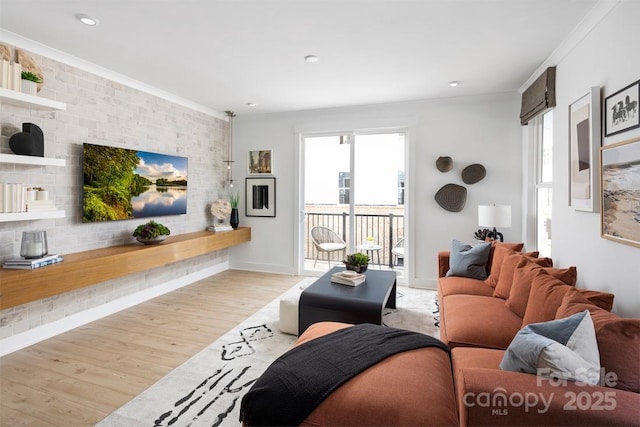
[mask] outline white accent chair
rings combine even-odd
[[[398,264],[398,260],[401,259],[405,260],[404,259],[405,254],[404,249],[404,238],[402,238],[395,244],[391,251],[394,258],[393,260],[393,264],[394,266]]]
[[[337,234],[328,228],[320,226],[316,226],[312,228],[310,233],[312,241],[316,249],[316,256],[314,264],[314,269],[321,252],[327,253],[327,258],[330,268],[331,266],[331,254],[334,252],[343,251],[343,259],[346,254],[346,248],[347,246],[344,240]]]

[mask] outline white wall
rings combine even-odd
[[[408,127],[408,146],[407,193],[411,199],[408,206],[409,224],[413,227],[412,240],[408,243],[413,267],[409,280],[411,285],[435,287],[437,252],[450,248],[452,238],[472,242],[474,233],[477,229],[477,204],[510,204],[513,208],[513,227],[502,230],[506,240],[519,240],[521,235],[521,154],[518,95],[514,93],[489,96],[442,99],[278,114],[238,117],[234,121],[234,158],[245,159],[248,150],[274,148],[277,203],[276,218],[241,217],[241,223],[252,227],[252,240],[249,244],[231,249],[230,258],[231,267],[294,274],[297,270],[295,249],[298,208],[296,203],[299,187],[297,182],[298,150],[296,132],[337,131],[358,128],[394,127],[403,126]],[[462,212],[452,213],[444,210],[433,200],[437,189],[448,183],[464,184],[468,190],[467,203]],[[473,185],[465,185],[460,178],[461,169],[473,163],[482,163],[487,169],[487,178]],[[452,156],[455,168],[447,173],[440,173],[435,166],[436,159],[443,155]],[[247,166],[241,161],[234,165],[234,176],[243,184]]]
[[[625,245],[600,238],[600,214],[576,211],[568,206],[569,190],[568,105],[587,93],[591,86],[600,86],[603,99],[607,96],[640,79],[640,58],[637,38],[628,36],[628,29],[637,27],[640,17],[640,1],[623,1],[565,57],[557,65],[557,106],[554,112],[554,146],[553,255],[554,263],[561,266],[574,265],[578,268],[578,287],[608,291],[615,293],[614,311],[624,316],[640,317],[640,248]],[[636,129],[603,139],[603,146],[640,136],[640,130]]]

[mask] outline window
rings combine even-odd
[[[339,181],[338,185],[339,193],[339,204],[350,204],[350,172],[339,172]]]
[[[534,138],[536,166],[534,169],[535,175],[533,182],[535,183],[535,207],[536,229],[536,248],[540,252],[540,256],[551,256],[552,191],[553,173],[553,109],[540,116],[535,119],[535,125],[538,130],[535,134]]]
[[[398,177],[398,205],[404,205],[405,195],[405,175],[404,171],[398,171],[397,175]]]

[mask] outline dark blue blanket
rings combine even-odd
[[[340,386],[369,367],[396,353],[427,347],[438,347],[448,352],[449,348],[436,338],[419,333],[369,324],[362,324],[336,331],[330,334],[314,339],[294,348],[274,361],[243,398],[240,411],[240,421],[249,426],[296,426],[306,419],[321,402]]]

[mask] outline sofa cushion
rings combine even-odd
[[[481,280],[463,277],[443,277],[438,279],[438,290],[440,298],[450,295],[462,294],[486,296],[492,296],[494,289],[487,285]]]
[[[530,323],[537,323],[552,320],[556,318],[556,313],[567,291],[575,288],[549,275],[540,275],[534,277],[522,325],[525,326]],[[612,307],[614,295],[610,293],[586,290],[577,290],[578,293],[583,293],[585,298],[592,303],[605,309]]]
[[[391,356],[359,374],[338,388],[331,394],[302,422],[301,426],[338,425],[458,425],[455,397],[449,357],[447,353],[437,348],[422,348]],[[333,322],[320,322],[309,327],[300,338],[296,345],[350,325]]]
[[[506,308],[503,300],[487,296],[465,295],[450,295],[443,298],[443,303],[440,308],[441,326],[441,338],[452,348],[460,346],[471,346],[488,348],[505,349],[521,327],[522,319]]]
[[[524,317],[529,297],[531,287],[534,277],[540,274],[549,274],[558,279],[571,286],[575,285],[577,276],[576,267],[571,267],[564,269],[560,269],[549,267],[542,267],[537,264],[526,261],[523,261],[514,272],[513,281],[506,303],[508,308],[520,317]]]
[[[583,310],[589,310],[593,320],[600,353],[600,363],[605,372],[604,385],[623,390],[640,393],[640,319],[622,318],[602,308],[596,306],[591,302],[578,289],[570,289],[566,293],[557,312],[558,317],[570,315]],[[613,373],[618,379],[611,379]]]
[[[537,264],[544,267],[552,267],[552,260],[549,258],[531,258],[519,253],[513,253],[506,256],[503,261],[500,274],[493,296],[498,298],[507,299],[509,295],[511,287],[513,283],[514,273],[517,268],[526,265],[527,262]]]
[[[524,245],[523,243],[513,243],[493,242],[487,266],[489,275],[485,281],[491,287],[495,288],[500,274],[500,268],[504,258],[508,253],[519,252],[523,249]]]
[[[530,324],[519,331],[507,349],[500,364],[500,369],[504,370],[534,374],[550,378],[568,379],[594,385],[600,381],[600,360],[593,322],[588,309],[568,317],[541,323]]]
[[[479,368],[498,369],[501,361],[504,356],[505,350],[481,348],[469,347],[458,347],[451,350],[451,358],[454,377],[459,370],[471,368]]]
[[[491,247],[491,242],[482,243],[474,247],[457,240],[453,240],[450,256],[450,268],[446,276],[459,276],[479,279],[484,280],[487,276],[486,271],[486,267]]]

